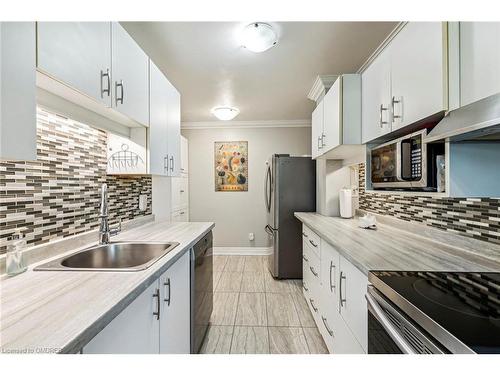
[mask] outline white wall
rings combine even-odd
[[[302,128],[283,128],[271,127],[269,128],[211,129],[182,129],[182,134],[189,140],[190,214],[190,221],[212,221],[216,223],[214,234],[214,246],[221,247],[264,247],[268,245],[265,230],[266,216],[264,197],[265,162],[272,153],[288,153],[294,155],[311,155],[311,131],[310,127]],[[214,177],[214,141],[248,141],[248,192],[215,192]],[[255,241],[248,241],[248,233],[252,231],[255,235]]]

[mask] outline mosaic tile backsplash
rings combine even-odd
[[[106,175],[106,133],[87,125],[38,109],[37,116],[37,162],[7,161],[0,161],[0,254],[5,252],[9,237],[16,231],[21,231],[30,246],[81,233],[98,227],[98,217],[100,205],[100,187],[102,183],[108,183],[108,194],[111,222],[115,222],[120,218],[124,220],[151,214],[151,178],[146,176],[120,177]],[[139,194],[146,194],[148,198],[147,211],[138,210]]]
[[[446,198],[425,196],[369,193],[365,192],[365,164],[361,163],[359,167],[359,207],[364,210],[379,214],[392,216],[410,222],[417,222],[454,233],[484,241],[500,244],[500,199],[492,198]]]

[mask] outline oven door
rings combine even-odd
[[[431,338],[408,317],[383,297],[373,286],[369,286],[366,297],[368,308],[368,354],[440,354],[445,353],[432,338]]]

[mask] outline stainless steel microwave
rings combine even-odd
[[[399,138],[376,147],[372,149],[370,154],[371,176],[371,181],[373,188],[423,188],[427,187],[427,147],[424,140],[428,130],[425,129]]]

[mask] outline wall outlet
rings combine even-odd
[[[252,233],[249,233],[248,238],[250,241],[254,241],[255,240],[255,236],[254,233],[250,232]]]
[[[147,195],[145,194],[140,194],[139,197],[139,210],[142,211],[146,211],[147,207]]]

